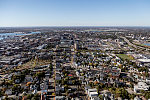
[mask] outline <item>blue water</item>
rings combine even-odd
[[[40,32],[31,32],[26,34],[22,33],[0,33],[0,40],[4,39],[5,38],[11,37],[24,35],[35,34],[42,33]]]
[[[150,43],[146,43],[143,45],[150,46]]]

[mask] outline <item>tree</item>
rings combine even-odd
[[[91,82],[88,84],[92,87],[94,87],[94,83],[92,82]]]
[[[67,83],[64,87],[65,91],[67,91],[69,87],[68,87]]]
[[[130,94],[129,97],[130,99],[134,99],[135,95],[134,94]]]
[[[75,84],[77,82],[74,80],[72,80],[72,83]]]
[[[2,89],[0,89],[0,97],[4,95],[4,91],[3,93]]]
[[[52,93],[53,96],[55,96],[55,93]]]
[[[147,100],[150,99],[150,91],[147,92],[146,93],[145,91],[144,96]]]
[[[129,95],[127,91],[123,88],[116,88],[116,89],[115,93],[117,97],[122,97],[124,99],[129,99]]]
[[[93,64],[94,63],[89,63],[89,66],[92,66]]]
[[[38,72],[35,74],[36,78],[37,76],[39,80],[40,79],[44,77],[45,77],[45,72]]]
[[[12,80],[8,80],[7,82],[6,80],[4,84],[8,87],[8,86],[13,84],[13,81]]]
[[[27,94],[27,99],[28,99],[32,100],[30,99],[35,95],[31,94]]]
[[[61,80],[62,85],[66,84],[65,83],[64,79]]]
[[[69,93],[68,89],[66,92],[66,95],[70,94]]]
[[[40,95],[39,94],[35,94],[32,98],[31,100],[39,100],[40,98],[39,99]]]
[[[13,95],[14,93],[18,93],[22,91],[21,86],[17,84],[14,84],[12,88]]]
[[[100,100],[103,100],[103,96],[101,95],[99,95]]]
[[[139,73],[140,72],[144,72],[142,71],[148,72],[148,68],[144,67],[142,67],[138,68]]]
[[[53,69],[53,67],[52,63],[50,63],[49,68],[52,72]]]

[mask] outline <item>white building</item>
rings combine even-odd
[[[146,78],[146,83],[149,84],[150,84],[150,78]]]
[[[134,86],[134,92],[136,92],[136,93],[140,91],[141,90],[145,90],[145,91],[149,90],[149,86],[144,82],[138,82],[138,84]]]
[[[131,67],[130,66],[129,71],[130,73],[134,73],[138,72],[138,69]]]
[[[95,88],[93,89],[88,89],[87,92],[90,99],[91,100],[96,100],[96,99],[98,96],[97,89]]]

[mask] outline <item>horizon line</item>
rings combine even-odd
[[[84,26],[80,25],[81,26],[77,25],[75,25],[71,26],[73,25],[67,26],[63,25],[65,26],[61,26],[57,25],[59,26],[0,26],[0,28],[14,28],[18,27],[19,28],[32,27],[150,27],[150,26],[140,26],[136,25],[128,26],[122,26],[124,25],[117,26],[113,25],[115,26],[112,25],[108,26],[87,26],[89,25],[86,26],[82,25]]]

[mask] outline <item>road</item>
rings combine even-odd
[[[127,38],[120,36],[120,38],[125,39],[123,40],[129,44],[127,45],[133,46],[131,47],[137,48],[137,46],[131,43]]]

